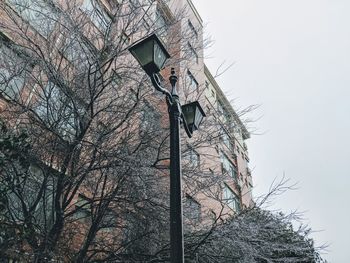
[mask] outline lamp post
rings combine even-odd
[[[197,130],[201,122],[206,115],[200,105],[197,101],[181,106],[176,86],[177,78],[174,68],[171,69],[171,73],[169,80],[172,88],[171,92],[161,86],[159,78],[157,74],[162,68],[167,60],[170,56],[162,43],[157,36],[154,34],[130,46],[129,50],[149,76],[155,89],[163,93],[166,97],[168,107],[170,124],[170,251],[171,263],[184,263],[183,219],[182,198],[182,179],[181,158],[180,135],[180,123],[182,123],[188,136],[192,137],[193,131]]]

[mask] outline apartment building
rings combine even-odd
[[[252,205],[252,179],[250,170],[248,164],[249,164],[248,149],[245,140],[249,139],[250,135],[248,131],[233,108],[231,104],[218,85],[206,66],[203,67],[207,78],[205,82],[205,96],[207,103],[207,110],[213,114],[221,126],[220,142],[219,149],[220,160],[222,164],[222,171],[227,173],[234,179],[234,183],[236,190],[234,194],[239,204],[234,206],[238,207],[241,203],[242,208],[246,208]],[[226,196],[232,195],[232,188],[227,190],[229,192]]]
[[[0,3],[0,31],[2,57],[0,62],[1,116],[12,129],[30,128],[30,135],[37,146],[34,153],[41,159],[27,173],[35,179],[30,184],[39,187],[27,192],[34,196],[21,201],[28,204],[28,211],[15,215],[21,224],[30,218],[40,218],[33,224],[27,223],[34,240],[25,236],[25,247],[39,248],[44,243],[43,255],[32,257],[46,258],[50,256],[47,251],[52,251],[51,240],[55,240],[63,251],[70,251],[56,261],[84,262],[88,254],[95,253],[97,258],[114,255],[116,247],[126,255],[129,248],[127,244],[138,237],[132,230],[155,232],[163,227],[157,211],[163,209],[167,214],[168,166],[169,162],[167,136],[167,107],[163,96],[152,92],[148,80],[128,52],[128,46],[155,31],[164,42],[172,57],[165,69],[160,73],[166,86],[170,66],[174,67],[179,77],[178,85],[182,104],[199,100],[207,115],[202,130],[189,139],[183,135],[184,203],[186,222],[191,223],[197,228],[210,223],[210,218],[227,217],[236,213],[252,204],[252,178],[248,165],[249,159],[245,140],[249,138],[249,133],[205,64],[204,59],[203,21],[190,0],[169,1],[138,0],[82,0],[77,1],[7,0]],[[154,241],[142,240],[134,246],[145,253],[159,249]],[[75,237],[74,242],[69,237],[61,239],[52,230],[61,226],[60,232]],[[157,238],[167,240],[167,228]],[[19,212],[25,208],[14,206]],[[105,247],[112,247],[114,251],[107,251]],[[17,254],[9,248],[13,257]]]
[[[170,9],[174,10],[180,6],[184,7],[186,14],[186,18],[181,21],[181,31],[190,35],[190,38],[184,37],[182,42],[183,50],[181,57],[187,58],[181,62],[179,68],[181,79],[179,85],[182,92],[180,98],[184,104],[195,100],[199,100],[209,120],[210,124],[204,127],[210,133],[212,138],[198,149],[187,147],[188,152],[184,151],[184,156],[189,155],[191,160],[196,165],[200,165],[201,172],[214,177],[220,177],[211,187],[210,194],[199,193],[193,195],[189,194],[196,191],[189,189],[187,196],[188,207],[195,208],[203,213],[209,214],[213,213],[216,215],[220,214],[223,202],[227,204],[227,211],[225,208],[225,213],[231,214],[253,205],[252,194],[252,176],[248,165],[249,163],[248,150],[245,142],[250,136],[249,132],[233,108],[231,104],[205,64],[203,55],[206,40],[203,37],[203,22],[193,3],[189,0],[176,1],[175,8],[169,0]],[[188,145],[193,144],[193,140],[188,140]],[[199,214],[198,211],[193,214]]]

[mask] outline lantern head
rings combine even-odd
[[[192,135],[193,131],[198,130],[199,127],[204,117],[206,116],[203,110],[198,101],[195,101],[182,106],[182,110],[186,123]]]
[[[156,34],[153,34],[148,37],[136,43],[128,49],[131,53],[136,59],[148,75],[151,76],[155,73],[158,73],[163,67],[166,61],[170,56],[163,44]]]

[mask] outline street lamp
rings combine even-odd
[[[184,115],[184,118],[191,133],[192,135],[193,131],[198,130],[200,124],[205,116],[205,114],[198,101],[196,101],[182,106],[182,111]]]
[[[171,263],[184,263],[183,219],[182,198],[182,178],[181,159],[180,136],[180,123],[182,123],[188,136],[192,137],[193,131],[197,130],[205,114],[198,101],[181,106],[178,94],[176,87],[177,79],[174,68],[171,69],[171,75],[169,79],[172,88],[171,92],[161,86],[158,74],[163,67],[166,61],[170,56],[162,43],[156,35],[156,33],[134,44],[128,49],[149,76],[155,89],[161,92],[166,96],[169,114],[170,126],[170,251]]]
[[[165,62],[170,56],[162,43],[156,35],[154,34],[144,39],[130,47],[129,50],[139,63],[148,75],[152,76],[153,73],[158,73],[163,67]]]

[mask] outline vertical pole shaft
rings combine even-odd
[[[181,160],[180,135],[180,105],[178,101],[178,97],[175,96],[173,105],[171,105],[169,114],[170,120],[170,237],[171,251],[170,255],[171,259],[171,263],[184,263],[184,252],[183,229],[183,220],[182,197],[182,183]]]

